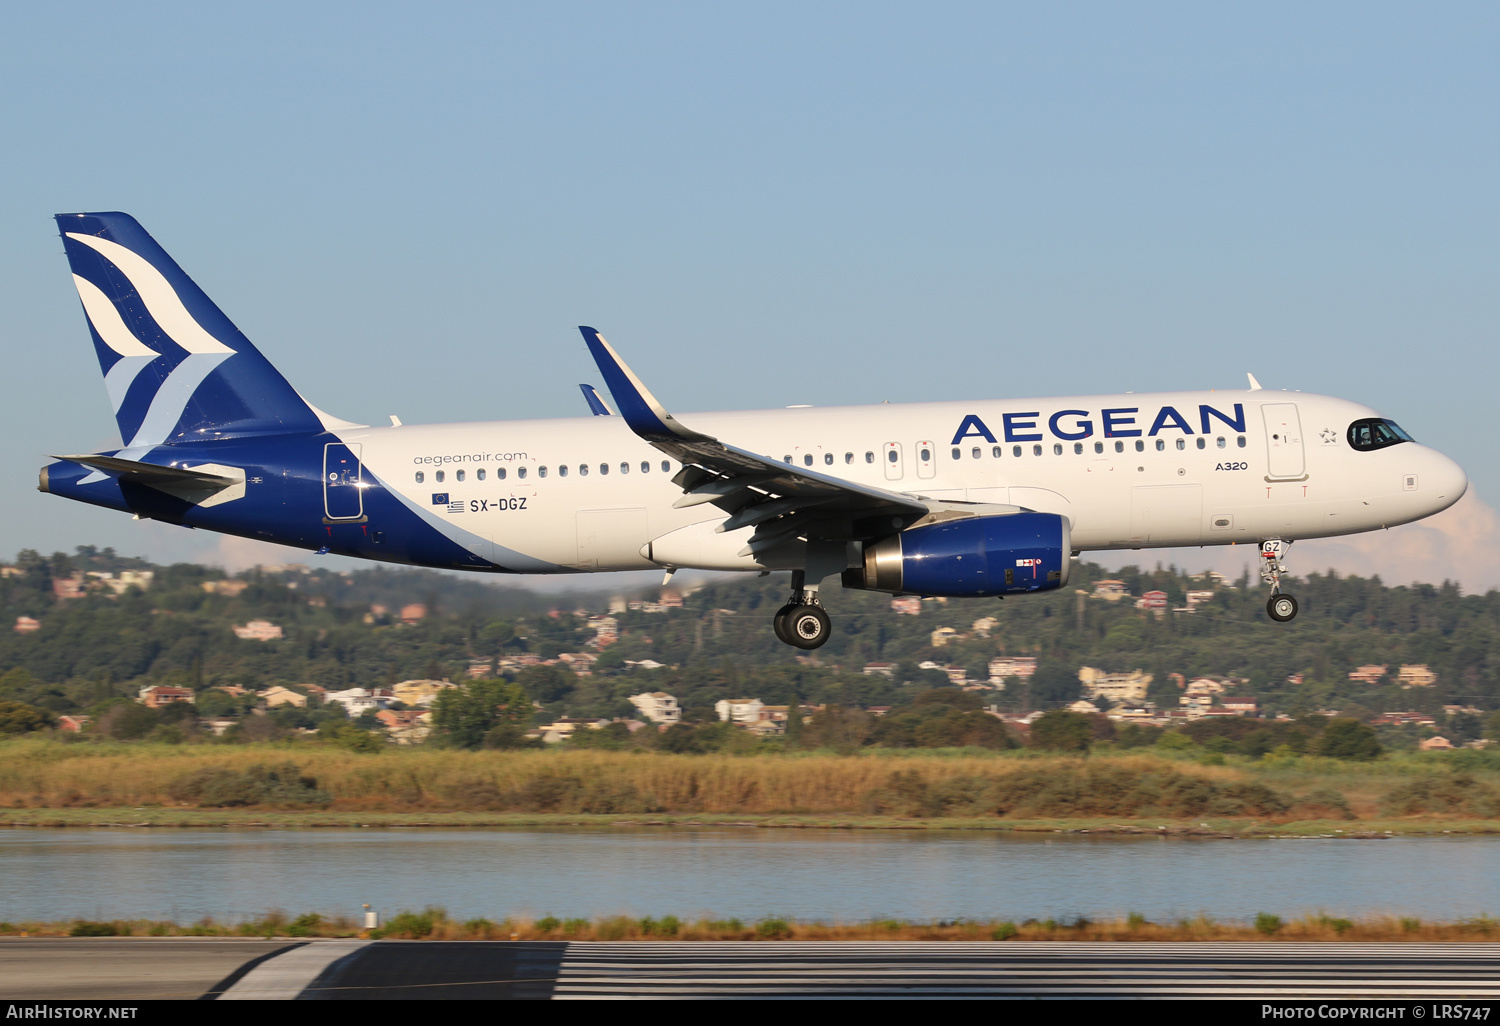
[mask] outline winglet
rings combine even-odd
[[[592,414],[596,416],[611,416],[612,412],[599,395],[597,391],[592,385],[579,383],[579,387]]]
[[[696,441],[713,440],[683,426],[663,407],[600,334],[593,327],[580,326],[580,331],[620,410],[621,415],[636,434],[651,441],[691,440]]]
[[[1249,384],[1249,391],[1257,391],[1262,390],[1262,387],[1258,381],[1252,373],[1247,372],[1247,376]]]

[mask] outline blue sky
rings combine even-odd
[[[1369,402],[1466,465],[1481,501],[1500,493],[1500,458],[1492,441],[1500,258],[1500,8],[1484,4],[862,4],[8,4],[1,36],[0,340],[8,361],[0,492],[0,553],[98,543],[163,559],[211,554],[214,540],[41,496],[31,486],[45,453],[107,446],[117,438],[50,214],[116,208],[134,213],[310,400],[346,419],[411,422],[579,415],[576,382],[598,380],[574,325],[599,326],[670,406],[683,410],[1243,385],[1247,369],[1266,385],[1332,393]],[[1455,545],[1498,544],[1483,525]]]

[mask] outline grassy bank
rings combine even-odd
[[[931,831],[935,830],[1000,831],[1028,834],[1070,833],[1109,836],[1161,836],[1183,838],[1311,838],[1375,839],[1396,836],[1470,835],[1500,834],[1500,819],[1468,819],[1431,816],[1364,820],[1262,820],[1244,817],[1213,817],[1206,819],[1125,818],[911,817],[852,815],[768,814],[606,814],[439,811],[418,812],[311,810],[258,808],[232,809],[163,807],[0,809],[0,828],[395,829],[554,828],[752,828]]]
[[[276,938],[361,937],[419,940],[734,941],[804,940],[809,941],[1185,941],[1448,941],[1483,942],[1500,940],[1500,921],[1483,916],[1451,923],[1387,916],[1352,919],[1319,914],[1290,919],[1263,912],[1250,922],[1221,921],[1205,916],[1159,924],[1133,914],[1122,920],[1058,920],[925,922],[886,920],[852,923],[802,922],[775,916],[747,922],[737,919],[683,921],[674,916],[635,918],[619,915],[600,919],[453,919],[442,909],[430,908],[422,912],[400,912],[375,931],[363,931],[353,920],[310,913],[295,917],[273,912],[258,920],[226,925],[210,919],[187,925],[151,920],[68,921],[18,923],[0,922],[0,936],[118,937],[207,936]]]
[[[915,752],[842,755],[820,752],[750,756],[578,751],[471,752],[422,748],[363,754],[323,745],[118,745],[19,740],[0,743],[0,822],[15,824],[117,822],[178,825],[260,822],[273,825],[514,825],[543,822],[716,822],[730,819],[791,825],[991,825],[1014,829],[1200,829],[1273,832],[1297,824],[1318,824],[1319,832],[1430,829],[1494,830],[1500,815],[1500,762],[1486,758],[1457,764],[1410,756],[1360,764],[1308,757],[1204,762],[1157,753],[1109,753],[1080,757],[1035,753]]]

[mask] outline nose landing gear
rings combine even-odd
[[[1280,576],[1287,571],[1283,559],[1292,542],[1279,539],[1268,539],[1262,543],[1260,572],[1263,580],[1271,585],[1272,593],[1266,604],[1267,615],[1274,621],[1282,623],[1292,621],[1300,610],[1297,601],[1293,596],[1280,593]]]
[[[784,643],[805,650],[817,649],[826,643],[831,634],[831,620],[820,604],[816,591],[805,588],[805,574],[801,571],[793,571],[793,591],[789,602],[778,610],[773,619],[773,628],[778,639]]]

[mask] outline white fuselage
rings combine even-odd
[[[1454,460],[1413,441],[1373,451],[1354,451],[1345,436],[1351,422],[1378,415],[1367,406],[1323,395],[1257,390],[1142,394],[691,414],[694,429],[762,455],[857,482],[930,499],[1015,505],[1069,517],[1074,551],[1252,543],[1346,535],[1407,523],[1445,509],[1463,495],[1468,481]],[[750,531],[714,534],[725,513],[709,504],[673,509],[683,491],[669,480],[681,468],[631,432],[622,417],[602,417],[341,430],[340,437],[361,455],[366,473],[406,499],[445,534],[476,553],[524,573],[682,566],[732,570],[777,569],[739,554]]]

